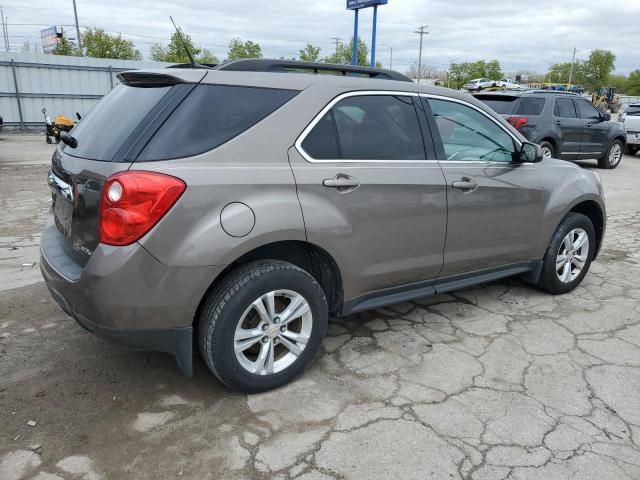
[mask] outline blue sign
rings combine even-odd
[[[389,0],[347,0],[347,9],[355,10],[374,6],[387,4]]]

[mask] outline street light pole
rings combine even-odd
[[[73,7],[75,20],[75,24],[77,37],[77,43],[79,51],[81,56],[83,56],[82,49],[82,45],[81,36],[78,19],[77,9],[76,4],[76,0],[73,0]]]
[[[389,69],[392,70],[393,54],[393,49],[390,45],[386,44],[381,44],[384,46],[385,46],[390,49],[390,60]]]

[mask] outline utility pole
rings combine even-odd
[[[74,11],[75,23],[77,38],[77,43],[79,51],[81,56],[83,56],[83,54],[81,36],[78,19],[77,9],[76,4],[76,0],[73,0],[73,7]]]
[[[382,45],[388,47],[390,51],[390,58],[389,69],[392,70],[393,60],[393,49],[390,45],[386,44],[382,44]]]
[[[572,78],[575,60],[576,51],[576,47],[574,47],[573,52],[572,60],[570,69],[569,78],[569,89],[571,89],[572,83]]]
[[[418,28],[418,30],[413,32],[420,35],[420,41],[419,54],[418,63],[417,82],[420,83],[421,72],[422,60],[422,52],[423,40],[423,36],[429,33],[429,32],[424,30],[428,28],[428,25],[423,25]]]
[[[335,52],[337,55],[341,38],[339,37],[331,37],[332,39],[335,43]]]
[[[3,40],[5,47],[5,51],[8,52],[9,50],[8,31],[8,27],[6,24],[6,20],[3,13],[3,11],[0,7],[0,20],[2,24],[2,28]]]

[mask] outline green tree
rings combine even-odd
[[[299,59],[303,61],[313,62],[317,62],[320,56],[321,48],[308,43],[304,49],[299,50]]]
[[[177,32],[174,32],[168,45],[164,46],[157,44],[152,45],[151,50],[151,56],[152,60],[160,62],[179,63],[189,63],[189,59],[185,50],[185,44],[193,56],[196,63],[207,63],[212,64],[219,63],[219,60],[208,50],[204,48],[195,46],[190,36],[179,28],[184,44],[180,39],[180,37]]]
[[[351,64],[353,56],[353,37],[348,44],[339,43],[335,52],[323,59],[324,63],[343,64]],[[358,38],[357,55],[357,61],[359,66],[370,66],[369,55],[369,49],[365,42],[362,39]]]
[[[571,75],[571,83],[574,85],[585,85],[585,61],[576,60],[573,65],[573,73],[571,74],[572,63],[568,62],[553,64],[545,77],[548,82],[561,83],[569,83],[569,78]]]
[[[627,94],[628,86],[628,77],[624,75],[619,74],[615,75],[611,75],[609,79],[608,85],[612,87],[616,88],[616,92],[619,94]]]
[[[227,54],[227,61],[248,58],[262,58],[262,52],[260,44],[248,40],[244,42],[238,38],[233,38],[229,44],[229,50]]]
[[[608,86],[609,78],[612,72],[615,68],[615,64],[616,56],[611,51],[607,50],[596,49],[590,52],[589,58],[584,63],[585,85],[592,91],[594,91],[601,87]]]
[[[501,79],[503,75],[501,70],[501,66],[497,60],[492,60],[488,62],[484,60],[480,60],[475,62],[453,63],[450,65],[449,72],[451,87],[457,89],[461,87],[470,80],[477,78],[488,78],[493,80],[497,80]]]
[[[96,28],[86,30],[82,37],[82,44],[87,57],[101,58],[131,60],[142,60],[142,55],[134,46],[132,41],[123,39],[120,35],[114,36],[110,35],[101,29]]]
[[[70,56],[78,56],[79,54],[78,50],[68,39],[64,34],[60,37],[56,46],[52,51],[53,55]]]
[[[636,96],[640,95],[640,69],[632,71],[629,75],[627,79],[627,89],[626,93],[629,95]]]

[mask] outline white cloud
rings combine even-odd
[[[569,61],[574,45],[578,50],[578,58],[585,58],[593,48],[610,48],[617,56],[616,71],[625,73],[640,67],[638,48],[640,44],[640,0],[602,0],[595,2],[580,0],[542,0],[530,1],[494,0],[389,0],[389,4],[379,8],[378,59],[388,65],[389,49],[380,44],[390,44],[394,50],[394,68],[403,71],[418,58],[418,35],[413,33],[419,24],[428,24],[430,33],[424,39],[423,62],[443,69],[452,60],[498,59],[505,70],[527,69],[545,71],[549,62]],[[273,0],[266,2],[243,0],[175,0],[171,1],[77,0],[80,22],[82,26],[99,27],[112,32],[122,32],[124,37],[133,40],[145,56],[153,42],[166,42],[172,32],[168,16],[172,15],[197,43],[210,49],[221,58],[225,56],[227,43],[234,37],[259,41],[266,57],[292,57],[308,42],[319,45],[325,55],[334,49],[332,37],[339,36],[346,42],[352,36],[353,14],[345,9],[346,0]],[[70,1],[53,3],[42,0],[3,0],[2,4],[10,25],[11,44],[18,46],[28,39],[33,43],[39,40],[39,30],[48,25],[73,25],[73,13]],[[369,43],[371,34],[371,8],[361,13],[360,35]]]

